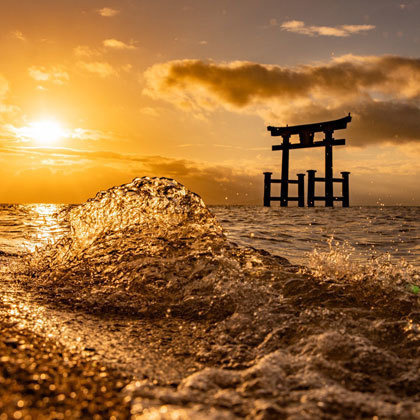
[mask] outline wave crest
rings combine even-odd
[[[137,313],[160,314],[170,313],[185,316],[223,317],[234,311],[235,301],[242,299],[247,292],[259,295],[252,289],[260,276],[254,266],[263,266],[257,254],[249,250],[242,250],[227,241],[218,222],[199,197],[174,180],[163,178],[145,178],[135,178],[132,182],[99,193],[82,205],[74,208],[66,215],[71,225],[70,233],[54,244],[40,250],[28,260],[33,284],[54,296],[55,301],[67,302],[86,309]]]

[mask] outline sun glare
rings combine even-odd
[[[58,121],[51,119],[46,119],[29,123],[28,126],[22,128],[21,133],[24,136],[34,141],[38,144],[44,146],[50,146],[54,144],[61,138],[65,137],[65,132],[64,130]]]

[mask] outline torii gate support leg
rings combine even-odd
[[[282,167],[281,184],[281,188],[280,203],[281,207],[288,207],[288,197],[289,177],[288,179],[289,171],[289,148],[288,148],[290,136],[283,136],[283,140],[282,159]]]
[[[304,181],[305,174],[297,174],[298,180],[298,206],[300,207],[304,207],[305,203],[305,199],[304,194],[305,191],[304,184],[305,179]]]
[[[325,141],[326,139],[325,154],[325,207],[333,207],[333,157],[332,132],[325,132],[326,136]]]
[[[271,178],[272,172],[264,172],[264,194],[263,205],[266,207],[270,207],[271,201]]]
[[[343,178],[342,187],[342,194],[343,198],[342,205],[344,207],[349,207],[349,176],[350,172],[344,171],[345,172],[341,172]]]
[[[310,207],[314,207],[315,203],[314,199],[315,193],[315,176],[316,170],[307,170],[308,176],[308,185],[307,206]]]

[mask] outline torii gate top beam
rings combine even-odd
[[[267,130],[271,132],[271,136],[283,136],[288,137],[292,135],[301,134],[305,133],[312,134],[316,132],[332,132],[335,130],[345,129],[352,118],[351,118],[350,114],[343,118],[335,120],[317,123],[292,126],[279,127],[269,126],[268,125]]]

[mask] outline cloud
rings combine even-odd
[[[137,48],[136,46],[132,44],[133,43],[128,44],[122,41],[112,38],[111,39],[107,39],[103,41],[103,43],[104,47],[113,49],[124,50],[132,50]]]
[[[221,107],[231,111],[260,115],[266,121],[276,125],[301,123],[344,116],[351,111],[354,115],[354,125],[364,142],[390,141],[396,143],[420,140],[420,59],[395,56],[360,56],[346,55],[325,63],[292,67],[286,67],[249,62],[216,63],[211,61],[191,60],[179,60],[153,65],[144,74],[146,85],[144,93],[154,98],[168,101],[179,107],[196,113],[209,112]]]
[[[156,119],[160,115],[156,108],[150,107],[143,107],[141,108],[140,109],[140,113],[144,115],[146,115],[152,117],[156,117]]]
[[[119,68],[124,72],[128,73],[132,71],[133,67],[133,65],[129,63],[128,63],[124,65]]]
[[[338,139],[341,135],[351,139],[350,145],[355,146],[366,146],[371,144],[390,143],[401,145],[412,142],[416,142],[420,143],[420,108],[416,105],[405,102],[391,101],[383,101],[366,99],[361,101],[348,102],[344,104],[333,107],[325,107],[320,104],[307,106],[302,108],[289,111],[287,120],[291,124],[301,124],[318,121],[323,121],[344,116],[351,111],[352,115],[352,121],[349,125],[347,130],[341,134],[338,131],[335,135]]]
[[[119,153],[107,151],[99,151],[83,150],[71,148],[57,147],[44,147],[22,146],[17,147],[13,146],[9,146],[0,146],[0,153],[18,155],[38,156],[42,158],[52,157],[55,158],[69,157],[81,159],[85,159],[94,161],[103,159],[130,162],[143,162],[144,159],[139,157],[128,155],[124,155]]]
[[[11,120],[11,118],[15,118],[21,111],[19,107],[15,105],[7,103],[6,100],[9,93],[9,82],[5,77],[0,74],[0,122],[3,122],[3,117],[7,114],[6,120]],[[3,131],[0,126],[0,140],[3,138],[5,133]]]
[[[303,21],[295,20],[289,20],[291,21],[286,21],[281,24],[281,29],[289,32],[296,33],[304,35],[313,36],[321,36],[344,37],[369,31],[375,29],[375,25],[342,25],[333,27],[329,26],[306,26]],[[272,24],[271,20],[269,24]]]
[[[221,165],[216,165],[179,159],[173,159],[160,156],[147,156],[124,160],[124,156],[110,152],[95,152],[55,150],[25,150],[24,155],[16,150],[5,150],[0,144],[0,153],[13,153],[14,159],[4,159],[8,162],[0,167],[0,174],[5,181],[0,186],[1,195],[7,202],[32,202],[37,201],[52,202],[80,202],[95,195],[97,191],[128,181],[137,176],[164,176],[176,179],[193,191],[201,195],[207,204],[226,203],[261,203],[262,181],[260,173],[251,173]],[[38,185],[43,185],[42,189],[33,188],[34,182]]]
[[[119,10],[107,7],[104,7],[104,8],[97,10],[97,12],[100,16],[105,17],[113,17],[119,14],[120,12]]]
[[[41,66],[32,66],[28,68],[28,73],[30,77],[39,82],[50,82],[58,85],[62,85],[68,82],[70,78],[68,72],[61,66],[53,66],[49,67]]]
[[[63,128],[60,130],[63,138],[70,139],[75,139],[87,141],[108,140],[116,137],[112,132],[104,132],[99,130],[80,128],[81,127],[71,129],[67,128]],[[6,139],[15,143],[27,142],[33,140],[30,130],[32,123],[17,126],[10,123],[0,125],[0,139],[2,135]],[[52,150],[58,150],[57,148]]]
[[[420,108],[414,104],[406,103],[379,101],[371,101],[360,104],[359,108],[355,108],[355,119],[352,127],[354,140],[353,144],[378,143],[385,139],[386,140],[396,144],[401,144],[415,141],[420,142]]]
[[[14,38],[24,42],[25,40],[26,42],[26,38],[22,32],[18,30],[15,30],[11,32],[10,35]]]
[[[99,130],[79,128],[74,128],[76,129],[70,130],[68,132],[68,137],[75,139],[86,140],[108,140],[112,138],[112,133],[107,133]]]
[[[78,57],[92,57],[99,56],[103,53],[102,52],[96,49],[94,49],[86,45],[79,45],[73,49],[73,53]]]
[[[90,62],[81,61],[77,63],[79,68],[86,71],[97,75],[102,78],[105,78],[117,75],[118,73],[116,69],[112,65],[107,62],[100,61]]]
[[[278,163],[273,157],[271,164],[265,158],[263,163],[254,159],[250,162],[239,162],[218,164],[159,156],[149,156],[129,155],[108,151],[59,148],[6,147],[0,143],[0,154],[13,155],[14,159],[2,159],[1,174],[4,180],[0,187],[1,192],[6,201],[13,202],[31,201],[80,202],[93,195],[98,191],[127,181],[136,176],[164,176],[174,178],[202,196],[207,204],[261,204],[263,184],[262,170],[276,170]],[[407,203],[416,204],[418,200],[418,159],[411,151],[414,145],[402,147],[402,153],[396,157],[394,148],[383,146],[374,150],[370,149],[366,158],[343,156],[345,160],[345,169],[352,171],[352,203],[375,204],[382,195],[389,191],[382,186],[390,184],[395,185],[393,197],[386,204]],[[308,168],[322,168],[323,158],[318,159],[308,155],[299,161],[299,167],[295,171],[300,172]],[[39,189],[33,188],[34,182],[43,186],[42,191],[43,199],[35,196]],[[57,185],[52,191],[46,188],[51,182]],[[273,188],[274,195],[279,191]],[[44,187],[49,191],[46,195]],[[273,175],[278,178],[278,172]],[[368,176],[371,182],[366,182]]]

